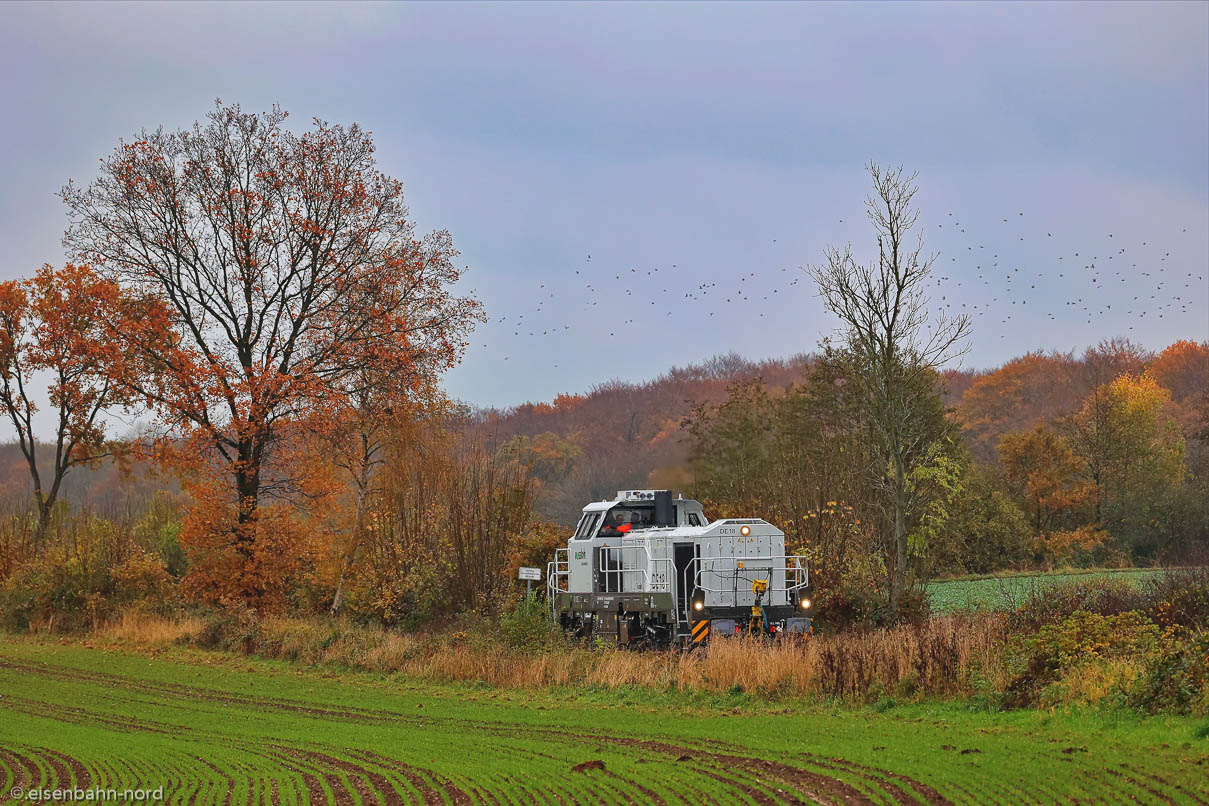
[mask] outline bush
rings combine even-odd
[[[1055,624],[1044,625],[1035,634],[1025,636],[1007,650],[1010,659],[1009,663],[1017,673],[1007,688],[1004,703],[1010,707],[1024,707],[1038,704],[1046,687],[1059,681],[1072,670],[1081,669],[1084,674],[1088,667],[1103,661],[1117,661],[1146,656],[1155,651],[1160,637],[1160,629],[1141,612],[1133,611],[1110,615],[1078,610]]]
[[[1064,705],[1091,706],[1102,705],[1125,706],[1129,692],[1143,674],[1145,661],[1142,657],[1093,658],[1087,662],[1073,665],[1060,672],[1056,681],[1040,690],[1038,705],[1046,708]]]
[[[1074,582],[1035,591],[1011,616],[1012,626],[1020,632],[1032,633],[1047,625],[1059,623],[1080,611],[1105,616],[1113,616],[1132,611],[1148,611],[1148,597],[1141,591],[1132,587],[1126,580],[1101,578]]]
[[[882,562],[872,551],[852,551],[842,558],[830,561],[811,556],[810,592],[814,604],[812,612],[816,614],[816,630],[832,633],[857,625],[864,627],[884,626],[890,623],[887,593],[883,584],[878,584],[888,576]],[[922,590],[912,588],[905,591],[900,613],[906,621],[917,621],[920,613],[926,611],[926,599]]]
[[[240,602],[230,604],[215,611],[205,622],[200,631],[194,636],[184,638],[184,642],[192,641],[202,648],[235,651],[251,654],[262,644],[263,634],[262,625],[255,612]]]
[[[1005,649],[1006,662],[1014,675],[1002,701],[1011,708],[1062,702],[1094,703],[1106,698],[1151,713],[1165,712],[1203,714],[1209,710],[1209,582],[1209,568],[1173,569],[1147,580],[1137,590],[1122,580],[1089,580],[1037,592],[1010,617],[1013,628],[1022,636]]]
[[[1078,610],[1060,624],[1043,626],[1035,636],[1024,641],[1032,659],[1048,670],[1058,670],[1099,658],[1118,657],[1151,650],[1157,642],[1160,631],[1144,614],[1134,611],[1108,616]]]
[[[1201,629],[1209,629],[1209,568],[1205,567],[1169,569],[1161,575],[1147,581],[1143,589],[1145,597],[1150,603],[1149,613],[1156,622],[1164,626],[1180,626]]]
[[[533,593],[521,599],[513,610],[505,615],[500,621],[500,634],[503,640],[511,646],[524,649],[540,649],[565,644],[566,640],[563,631],[552,619],[547,605],[537,594]]]
[[[998,485],[985,469],[973,464],[967,468],[963,494],[956,500],[951,518],[943,534],[929,549],[929,560],[935,573],[972,573],[983,574],[1028,563],[1032,558],[1030,525],[1024,513]]]
[[[173,598],[173,580],[163,560],[141,549],[135,549],[126,558],[108,570],[108,577],[112,584],[112,606],[140,605],[151,608],[158,608]]]
[[[116,613],[133,607],[162,612],[176,603],[176,587],[161,558],[140,547],[128,534],[107,521],[86,515],[74,519],[48,534],[37,552],[24,560],[0,586],[0,616],[8,629],[23,631],[36,627],[67,632],[97,627]]]
[[[1156,651],[1147,655],[1144,675],[1138,680],[1129,696],[1129,704],[1151,713],[1165,712],[1202,715],[1209,714],[1209,633],[1191,631],[1181,626],[1166,629]]]

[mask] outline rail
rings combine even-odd
[[[692,621],[690,610],[692,595],[698,588],[707,594],[707,605],[711,592],[715,601],[727,593],[733,597],[732,606],[742,606],[738,599],[751,597],[753,604],[755,595],[751,592],[750,583],[756,579],[767,578],[769,585],[765,601],[770,602],[776,592],[784,592],[786,604],[795,602],[797,595],[809,585],[808,561],[804,555],[771,554],[760,556],[695,557],[684,569],[679,600],[683,617],[682,624]],[[784,569],[784,583],[779,585],[776,572]],[[712,576],[713,586],[705,584],[706,575]],[[741,578],[748,586],[742,590],[738,584]]]

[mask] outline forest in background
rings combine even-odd
[[[945,412],[937,458],[912,481],[928,497],[912,527],[913,602],[921,608],[923,586],[935,576],[1016,569],[1200,562],[1209,546],[1209,345],[1180,340],[1155,354],[1120,338],[1073,353],[1029,353],[990,371],[946,371],[940,385]],[[646,385],[608,384],[589,394],[487,414],[486,421],[507,449],[524,456],[543,486],[536,509],[554,522],[572,523],[583,502],[610,498],[616,490],[641,485],[679,489],[704,501],[712,517],[761,516],[784,528],[792,546],[811,556],[824,612],[856,621],[881,615],[888,573],[878,495],[868,484],[869,437],[846,388],[854,370],[837,351],[780,362],[752,363],[732,355],[670,372]]]
[[[859,435],[844,413],[843,365],[833,353],[755,362],[732,354],[671,370],[644,384],[609,382],[586,392],[503,410],[476,410],[449,404],[417,426],[397,418],[384,424],[379,487],[371,493],[375,515],[358,524],[357,494],[349,474],[328,478],[326,517],[302,519],[284,607],[305,613],[330,611],[340,588],[343,607],[359,618],[390,624],[414,624],[464,611],[499,613],[516,590],[510,577],[519,564],[542,565],[588,501],[610,499],[619,488],[668,487],[703,500],[711,517],[761,515],[785,530],[793,547],[810,555],[821,609],[837,622],[879,620],[886,570],[878,565],[876,518],[859,474]],[[918,547],[915,607],[922,607],[922,585],[936,576],[1033,568],[1144,565],[1198,561],[1209,547],[1209,345],[1182,341],[1154,354],[1123,340],[1109,340],[1080,354],[1027,354],[993,370],[946,372],[944,403],[955,434],[942,502],[920,529],[928,543]],[[180,537],[188,496],[172,477],[143,464],[102,463],[67,475],[56,521],[65,542],[55,557],[73,560],[32,577],[22,555],[29,550],[29,474],[17,445],[0,448],[0,504],[6,513],[0,548],[10,616],[88,618],[159,591],[170,601],[191,567]],[[82,552],[97,535],[113,542],[106,557]],[[127,557],[116,579],[103,569],[118,556]]]
[[[545,517],[566,526],[574,523],[584,502],[611,497],[616,490],[643,485],[689,491],[694,486],[693,435],[683,427],[688,419],[756,386],[773,398],[805,383],[820,365],[820,355],[804,354],[781,360],[752,361],[733,353],[671,370],[646,383],[608,382],[581,394],[560,395],[551,403],[528,403],[508,409],[481,409],[474,414],[486,424],[494,440],[528,457],[544,486],[537,510]],[[1000,443],[1005,435],[1054,426],[1079,411],[1092,391],[1125,375],[1148,376],[1170,396],[1159,403],[1164,428],[1176,428],[1188,451],[1188,468],[1203,474],[1205,467],[1203,436],[1205,396],[1209,389],[1209,351],[1205,342],[1180,341],[1156,353],[1122,339],[1111,339],[1077,353],[1029,353],[991,370],[952,369],[943,373],[942,400],[956,422],[973,461],[990,466],[1001,466]]]

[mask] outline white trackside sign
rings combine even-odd
[[[540,581],[542,578],[541,569],[534,567],[520,567],[518,573],[518,580]]]

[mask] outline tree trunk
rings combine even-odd
[[[35,445],[31,436],[28,449],[24,438],[21,439],[21,447],[26,459],[30,471],[34,498],[38,519],[35,536],[39,543],[44,538],[49,526],[51,508],[53,501],[48,500],[42,489],[41,479],[38,470],[35,451]]]
[[[49,491],[44,493],[39,484],[35,489],[35,495],[38,507],[39,520],[37,535],[40,540],[44,537],[49,528],[53,510],[59,494],[64,476],[68,470],[60,460],[56,460],[53,482]]]
[[[894,553],[889,606],[891,619],[897,621],[900,616],[901,604],[905,589],[907,570],[906,497],[906,481],[902,458],[897,455],[894,460],[895,467],[893,547]]]
[[[1104,492],[1102,475],[1098,467],[1093,466],[1091,474],[1094,488],[1094,521],[1097,525],[1101,523],[1103,494]]]
[[[244,560],[244,573],[245,577],[244,592],[250,604],[258,606],[265,592],[264,586],[255,571],[255,562],[262,447],[259,442],[246,438],[239,443],[239,461],[234,472],[238,501],[237,520],[233,534],[234,546]]]
[[[236,484],[239,500],[236,538],[240,552],[250,557],[255,539],[254,527],[257,519],[259,484],[259,471],[238,471],[236,475]]]
[[[36,529],[36,538],[40,542],[44,539],[49,527],[51,516],[52,503],[42,495],[40,490],[35,490],[35,499],[38,512],[38,521]]]
[[[342,609],[344,602],[344,590],[345,582],[354,562],[357,548],[355,543],[351,550],[345,554],[342,563],[331,606],[328,614],[334,617],[339,615]]]
[[[338,616],[344,604],[344,588],[346,579],[352,568],[365,529],[365,506],[364,495],[359,491],[357,505],[352,546],[344,554],[329,614],[333,616]]]

